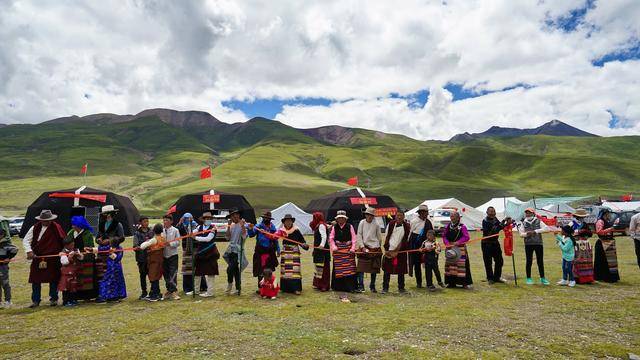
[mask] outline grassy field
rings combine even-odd
[[[133,254],[126,254],[124,262],[129,299],[121,303],[105,305],[85,304],[73,309],[41,307],[36,310],[27,309],[31,289],[27,282],[28,266],[21,251],[18,262],[11,264],[11,279],[14,295],[14,309],[0,311],[0,358],[13,359],[54,358],[85,358],[102,359],[125,358],[351,358],[496,358],[627,358],[629,353],[640,354],[640,290],[640,271],[636,263],[632,241],[627,238],[618,238],[618,255],[622,281],[616,284],[598,284],[573,288],[536,285],[488,285],[485,281],[479,243],[474,243],[469,249],[475,288],[470,291],[447,289],[433,294],[417,289],[412,278],[407,279],[409,294],[397,294],[395,279],[391,283],[392,293],[385,295],[365,293],[351,296],[352,303],[341,303],[336,293],[318,293],[311,289],[312,267],[310,252],[303,256],[303,292],[302,296],[284,295],[274,301],[261,299],[253,293],[255,282],[248,269],[243,274],[245,290],[241,296],[224,296],[226,277],[216,277],[216,297],[212,299],[184,299],[154,303],[138,301],[139,287]],[[545,240],[545,265],[548,279],[554,283],[561,275],[560,252],[548,236]],[[519,245],[515,255],[518,274],[524,275],[524,249]],[[505,276],[512,275],[511,258],[505,258]],[[221,272],[227,267],[221,259]]]

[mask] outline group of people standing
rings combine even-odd
[[[451,211],[450,221],[442,230],[442,246],[437,240],[427,206],[421,205],[411,221],[407,221],[404,211],[399,210],[382,231],[373,208],[366,208],[357,228],[349,223],[346,211],[338,211],[333,222],[328,223],[321,212],[314,213],[310,226],[313,231],[313,288],[319,291],[340,291],[342,301],[349,301],[346,293],[365,292],[365,274],[369,274],[369,290],[376,294],[378,274],[383,271],[381,294],[389,292],[391,276],[397,276],[398,292],[405,293],[405,274],[414,277],[418,288],[423,288],[423,268],[427,290],[436,291],[434,276],[438,286],[469,288],[473,283],[467,246],[471,238],[457,211]],[[124,230],[116,215],[119,210],[108,204],[103,207],[98,230],[94,230],[83,216],[72,216],[70,230],[65,233],[50,210],[43,210],[22,241],[27,258],[31,260],[29,281],[32,285],[31,308],[39,307],[42,299],[41,288],[43,283],[49,283],[49,305],[58,306],[58,293],[62,292],[63,306],[74,306],[81,300],[94,300],[98,303],[119,301],[128,296],[122,266]],[[581,208],[574,212],[572,223],[553,229],[548,227],[536,216],[534,208],[527,209],[521,223],[517,224],[510,218],[497,220],[495,208],[489,207],[482,225],[481,247],[487,282],[491,284],[507,282],[502,276],[503,258],[499,237],[502,232],[505,238],[505,249],[512,246],[514,229],[524,239],[526,283],[533,284],[531,270],[535,256],[541,285],[550,284],[545,277],[542,233],[557,232],[556,241],[561,250],[563,275],[558,284],[572,286],[600,281],[613,283],[619,280],[614,232],[616,223],[607,209],[603,210],[593,228],[583,220],[589,214]],[[141,217],[132,239],[140,279],[141,299],[150,301],[178,300],[178,271],[180,266],[183,294],[214,297],[214,278],[219,275],[218,262],[221,256],[216,243],[218,229],[213,223],[213,215],[206,211],[197,222],[190,213],[184,213],[175,227],[171,215],[164,216],[162,224],[150,226],[148,217]],[[246,238],[256,238],[251,271],[257,279],[257,293],[264,298],[275,299],[280,291],[300,295],[302,291],[302,271],[301,251],[310,249],[293,216],[287,215],[276,225],[270,212],[263,213],[259,224],[246,224],[237,209],[231,209],[225,234],[228,245],[222,257],[227,263],[227,294],[241,294],[241,272],[250,264],[243,251]],[[19,251],[9,243],[3,241],[0,245],[0,278],[6,305],[11,301],[7,261]],[[635,242],[640,267],[640,214],[632,219],[630,231]],[[443,251],[445,256],[444,279],[440,273],[438,259]],[[166,292],[161,294],[160,279],[164,279]],[[280,282],[278,286],[275,274],[280,265]],[[592,248],[590,238],[595,234],[598,238]],[[181,268],[179,260],[180,249],[182,253]]]

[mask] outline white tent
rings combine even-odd
[[[602,204],[603,207],[606,207],[614,211],[634,211],[640,208],[640,201],[619,202],[615,202],[605,201]]]
[[[542,210],[544,210],[548,212],[559,214],[565,213],[569,213],[573,214],[575,211],[575,209],[565,203],[557,203],[555,204],[550,204],[543,207]]]
[[[495,208],[497,217],[502,220],[504,216],[506,204],[508,201],[521,205],[522,201],[514,197],[496,197],[498,198],[493,198],[485,203],[475,208],[482,213],[485,214],[488,208],[491,207]]]
[[[295,225],[299,228],[303,235],[313,234],[313,232],[309,225],[312,220],[312,214],[307,213],[293,203],[289,202],[282,205],[276,209],[272,210],[272,214],[274,223],[278,227],[280,226],[282,218],[287,214],[291,214],[296,220]]]
[[[482,221],[484,217],[484,214],[475,208],[455,198],[447,198],[449,199],[426,200],[419,205],[427,205],[431,216],[433,216],[433,211],[440,208],[456,209],[461,215],[461,222],[466,225],[469,230],[480,230],[482,227]],[[412,216],[417,213],[418,207],[415,207],[406,213],[407,217]]]

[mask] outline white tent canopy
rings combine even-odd
[[[287,214],[291,214],[296,220],[294,225],[299,228],[303,235],[313,234],[313,232],[309,225],[312,220],[312,214],[307,213],[301,209],[293,203],[289,202],[282,205],[276,209],[272,210],[272,214],[274,223],[278,227],[280,226],[282,218]]]
[[[603,207],[606,207],[614,211],[634,211],[640,208],[640,201],[618,202],[604,201],[602,204]]]
[[[430,216],[432,216],[434,210],[443,208],[456,209],[461,215],[461,222],[466,225],[469,230],[478,230],[482,228],[482,221],[484,217],[484,214],[475,208],[455,198],[450,198],[446,199],[426,200],[419,205],[428,205]],[[415,207],[407,212],[407,216],[409,217],[417,213],[418,207]]]
[[[521,204],[523,202],[515,197],[497,197],[491,199],[485,203],[475,208],[482,213],[485,214],[488,208],[492,207],[496,210],[496,214],[499,219],[503,219],[507,202],[512,202],[517,204]]]

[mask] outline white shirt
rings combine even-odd
[[[180,241],[173,241],[181,236],[178,229],[172,226],[169,228],[163,228],[163,236],[168,243],[163,250],[163,255],[165,259],[178,254],[178,248],[180,245]]]
[[[404,236],[405,231],[404,226],[394,226],[394,228],[389,230],[389,226],[387,226],[387,233],[390,231],[392,232],[389,239],[389,250],[392,251],[396,250],[401,243],[402,240]]]
[[[640,213],[638,213],[631,217],[629,228],[629,231],[630,235],[633,239],[637,239],[640,240]]]
[[[369,248],[380,248],[382,241],[382,235],[380,227],[376,221],[374,220],[370,223],[363,219],[359,224],[357,234],[357,247],[360,248],[366,247]]]
[[[32,252],[31,243],[33,239],[33,235],[34,227],[32,226],[27,233],[23,239],[23,245],[25,252],[25,253]],[[37,243],[41,238],[45,232],[47,230],[48,226],[42,226],[38,239],[35,239]]]
[[[425,225],[425,223],[428,218],[424,219],[425,220],[421,219],[417,214],[411,219],[410,224],[410,231],[415,234],[419,235],[423,229]]]
[[[318,230],[320,233],[321,238],[321,242],[319,245],[320,248],[324,248],[326,244],[328,236],[327,235],[327,228],[326,224],[321,224],[318,226]]]

